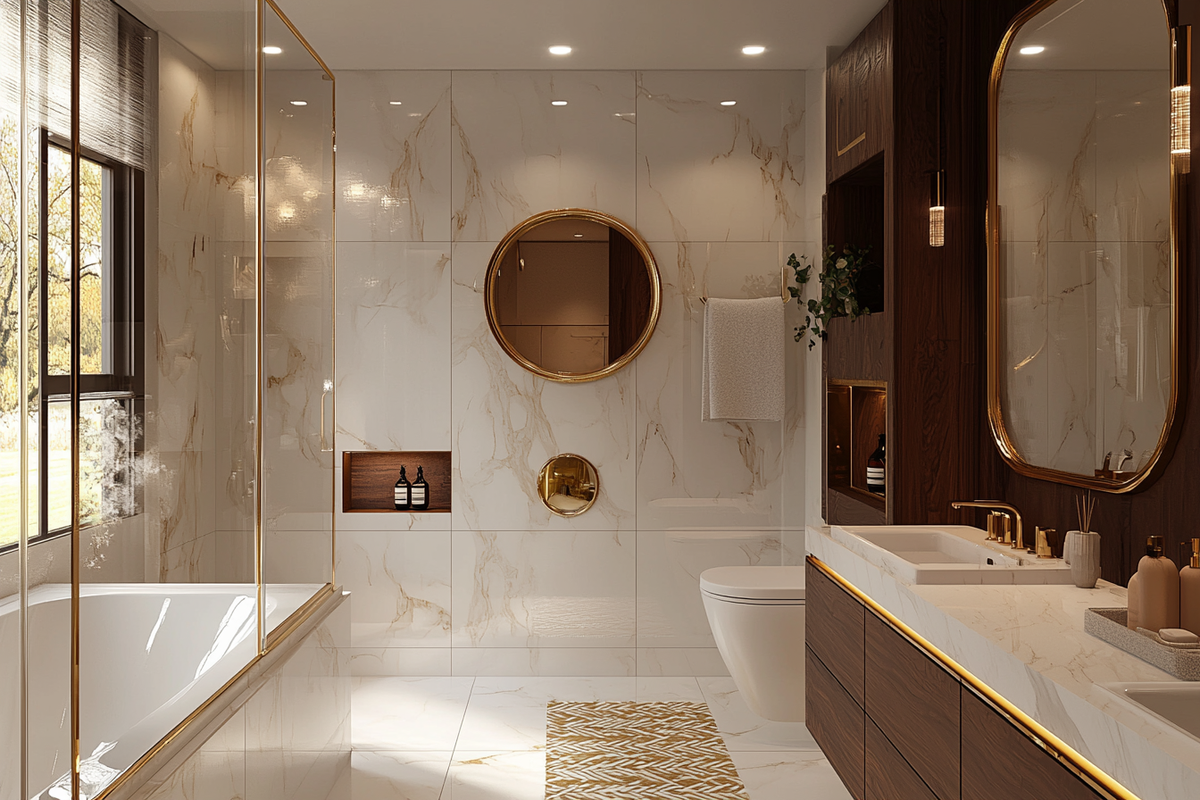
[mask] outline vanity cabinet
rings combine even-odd
[[[1089,786],[919,645],[832,579],[810,557],[807,564],[806,677],[806,725],[855,800],[1010,800],[1015,797],[1052,797],[1058,800],[1095,800],[1108,797]],[[852,695],[855,686],[862,686],[861,695]]]

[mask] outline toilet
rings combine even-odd
[[[728,566],[707,569],[700,575],[700,587],[707,616],[719,651],[739,691],[751,710],[760,717],[773,721],[804,722],[805,715],[805,575],[803,566]]]

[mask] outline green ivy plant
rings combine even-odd
[[[870,263],[867,258],[870,248],[845,245],[839,253],[833,245],[828,245],[824,253],[822,268],[819,278],[821,290],[820,297],[809,299],[807,305],[808,312],[803,326],[795,329],[795,341],[799,342],[811,334],[808,345],[811,350],[819,339],[825,341],[830,320],[837,317],[845,317],[852,321],[858,317],[870,314],[870,310],[859,305],[856,282],[861,271]],[[803,288],[810,280],[812,267],[806,256],[799,260],[793,252],[786,263],[794,270],[797,287],[788,287],[791,297],[801,300]]]

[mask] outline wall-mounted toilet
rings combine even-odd
[[[710,568],[700,575],[700,585],[704,605],[717,646],[734,681],[750,709],[759,716],[776,721],[801,722],[805,720],[805,629],[805,574],[803,566],[740,566]]]

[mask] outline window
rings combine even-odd
[[[87,526],[137,513],[139,500],[132,467],[138,446],[142,391],[140,326],[142,254],[142,172],[87,151],[80,162],[80,278],[72,281],[72,176],[69,143],[44,132],[37,171],[36,240],[29,243],[29,357],[38,361],[30,367],[30,400],[37,427],[30,437],[43,444],[31,458],[29,480],[40,507],[41,530],[31,532],[31,538],[64,532],[71,526],[71,351],[77,347],[79,360],[81,524]],[[5,232],[0,264],[0,298],[4,312],[3,358],[16,360],[17,264],[13,232],[19,230],[14,189],[0,194],[0,224]],[[14,545],[18,535],[19,460],[16,446],[3,446],[0,467],[0,548]],[[0,135],[0,174],[16,177],[16,128],[5,120]],[[18,430],[19,397],[5,386],[0,398],[0,436]],[[71,342],[71,307],[77,301],[80,308],[79,343]]]

